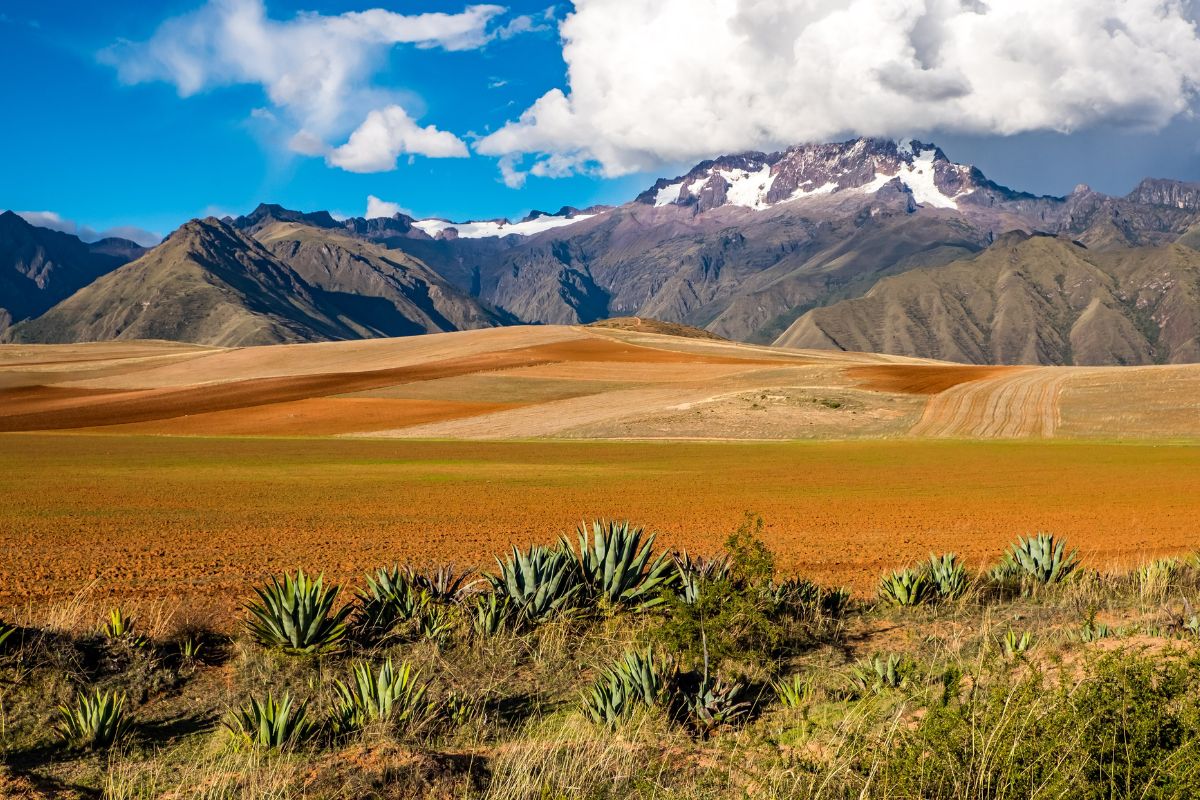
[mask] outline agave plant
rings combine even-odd
[[[850,679],[854,687],[861,693],[879,694],[885,690],[902,688],[907,685],[915,669],[915,665],[908,659],[898,655],[893,654],[886,657],[876,655],[858,662],[851,670]]]
[[[375,642],[391,634],[399,625],[416,617],[428,601],[429,595],[418,590],[414,584],[411,571],[394,565],[390,568],[380,568],[373,574],[365,575],[365,586],[358,591],[354,602],[352,624],[355,634],[360,638],[369,642]]]
[[[1174,584],[1182,563],[1178,559],[1170,558],[1165,558],[1153,561],[1143,565],[1136,570],[1135,575],[1140,596],[1145,599],[1161,601],[1166,595]]]
[[[1006,657],[1010,659],[1013,659],[1025,654],[1032,648],[1034,641],[1032,634],[1028,631],[1025,631],[1019,635],[1015,631],[1008,629],[1001,641],[1001,646]]]
[[[331,720],[334,733],[343,734],[362,729],[371,724],[387,724],[403,727],[418,724],[428,718],[432,711],[432,706],[426,699],[428,683],[420,680],[419,672],[413,670],[408,663],[402,663],[398,669],[393,666],[390,658],[374,672],[368,664],[355,665],[352,681],[348,683],[337,681],[334,686],[337,697]]]
[[[222,722],[236,742],[256,748],[275,750],[289,748],[310,739],[317,731],[317,725],[308,718],[308,702],[295,704],[287,692],[278,700],[269,692],[264,699],[251,698],[248,704],[230,712]]]
[[[668,553],[662,552],[651,562],[655,534],[651,533],[643,539],[643,529],[627,522],[601,521],[593,521],[590,540],[586,526],[581,523],[577,531],[579,550],[575,555],[585,592],[593,599],[597,599],[611,607],[623,607],[640,611],[663,603],[662,592],[674,579]],[[574,553],[569,540],[564,536],[559,544],[562,550]]]
[[[881,580],[879,588],[879,598],[892,605],[899,606],[915,606],[926,603],[932,596],[934,586],[923,571],[911,569],[903,569],[884,576]]]
[[[456,619],[455,610],[442,604],[426,602],[417,617],[417,627],[422,638],[437,641],[441,641],[453,629]]]
[[[685,698],[685,708],[689,721],[693,728],[702,738],[706,738],[718,729],[733,724],[749,712],[750,704],[738,699],[744,687],[739,683],[726,684],[718,678],[712,681],[706,679],[701,684],[696,694]]]
[[[966,571],[954,553],[947,553],[940,556],[931,553],[930,558],[926,565],[926,570],[934,592],[941,600],[952,600],[961,597],[968,587],[968,577]]]
[[[147,645],[147,640],[136,633],[134,618],[126,615],[121,608],[115,607],[110,610],[108,620],[100,630],[104,637],[113,642],[119,642],[128,644],[134,647],[141,647]]]
[[[310,653],[330,650],[339,646],[344,638],[347,618],[352,610],[348,605],[335,612],[333,607],[339,592],[338,586],[324,587],[322,575],[314,580],[307,577],[301,569],[294,578],[291,574],[285,575],[282,585],[276,577],[264,588],[254,589],[260,602],[250,602],[246,607],[250,614],[244,625],[252,636],[264,646],[280,648],[287,652]]]
[[[131,727],[131,721],[125,711],[126,695],[96,690],[92,693],[78,692],[72,706],[59,706],[61,718],[57,730],[61,739],[69,745],[97,749],[105,749],[113,746],[126,736]]]
[[[1035,536],[1022,537],[1012,544],[1003,559],[999,568],[1001,573],[1014,575],[1041,585],[1053,584],[1062,581],[1077,567],[1077,549],[1065,553],[1065,541],[1045,533],[1039,533]]]
[[[4,651],[7,640],[14,635],[17,630],[15,626],[0,621],[0,652]]]
[[[780,703],[787,708],[799,708],[807,705],[812,698],[814,691],[814,682],[812,674],[807,676],[797,673],[789,677],[774,683],[773,687]]]
[[[424,592],[432,602],[450,604],[459,602],[480,582],[480,578],[472,578],[473,573],[468,570],[458,571],[452,566],[442,566],[430,571],[421,571],[411,567],[406,568],[409,584],[419,592]]]
[[[660,668],[650,649],[644,652],[628,651],[618,660],[599,675],[590,690],[582,696],[582,706],[586,715],[594,722],[612,727],[623,717],[628,716],[637,705],[654,706],[660,703],[664,697],[665,685]]]
[[[442,704],[442,714],[453,728],[460,728],[481,714],[482,704],[479,699],[456,691],[451,691],[445,697]]]
[[[672,556],[676,572],[676,584],[681,600],[690,605],[695,604],[699,599],[704,584],[726,579],[730,576],[731,566],[728,558],[721,556],[707,559],[702,557],[692,557],[686,551]]]
[[[511,554],[504,562],[497,558],[499,575],[489,576],[495,592],[506,596],[517,614],[523,621],[540,622],[572,610],[582,589],[574,560],[569,552],[533,544],[527,551],[522,552],[514,546]]]
[[[472,626],[476,633],[485,637],[495,635],[511,621],[511,604],[508,596],[497,592],[487,592],[476,597],[473,604],[471,618]]]

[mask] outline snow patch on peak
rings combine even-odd
[[[811,181],[808,181],[796,189],[788,199],[788,202],[804,198],[831,194],[838,189],[839,185],[836,181],[830,181],[818,187],[811,187]]]
[[[512,224],[506,220],[458,223],[440,219],[427,219],[413,222],[413,226],[433,237],[451,228],[455,229],[459,238],[483,238],[513,235],[529,236],[592,218],[596,214],[579,214],[570,217],[564,216],[541,215],[535,218]]]
[[[911,153],[911,162],[902,161],[896,174],[882,174],[877,172],[874,178],[859,189],[866,193],[875,193],[891,181],[897,178],[912,192],[914,201],[920,205],[941,208],[958,208],[957,198],[960,194],[953,197],[946,195],[937,187],[935,177],[935,160],[937,152],[935,148],[916,151],[912,149],[912,140],[906,140],[903,144],[908,146],[907,154],[900,145],[902,156]]]
[[[655,208],[675,203],[679,200],[680,194],[684,184],[680,182],[659,189],[655,196],[654,203]]]
[[[727,203],[757,210],[769,208],[766,198],[774,181],[770,164],[764,164],[758,171],[752,172],[742,169],[720,170],[719,173],[729,185],[726,195]]]

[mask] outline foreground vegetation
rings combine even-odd
[[[1121,575],[1084,569],[1068,543],[1045,534],[1016,538],[999,562],[975,573],[949,552],[885,574],[871,603],[778,571],[758,519],[749,516],[714,558],[656,549],[654,536],[626,523],[596,522],[550,547],[513,548],[485,575],[402,564],[378,568],[351,589],[297,571],[248,590],[239,631],[179,612],[148,621],[115,607],[104,619],[87,619],[78,607],[0,627],[0,796],[140,798],[585,797],[894,797],[899,798],[1188,797],[1200,794],[1200,637],[1200,558],[1158,560]]]

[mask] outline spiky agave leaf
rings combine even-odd
[[[477,634],[484,637],[493,636],[512,621],[511,601],[507,595],[492,591],[476,596],[472,608],[471,620],[473,628]]]
[[[358,730],[375,723],[388,724],[403,728],[418,724],[426,720],[432,712],[432,704],[427,701],[428,682],[422,682],[418,673],[405,661],[397,669],[390,658],[375,671],[366,663],[355,665],[351,682],[337,681],[334,686],[337,699],[331,718],[334,733],[343,734]]]
[[[903,688],[908,682],[915,668],[913,662],[902,656],[891,654],[887,656],[877,655],[861,660],[851,668],[850,681],[859,692],[877,694],[887,689]]]
[[[400,625],[417,617],[427,600],[427,595],[423,595],[414,584],[409,570],[393,564],[390,568],[381,568],[364,576],[365,585],[357,592],[353,606],[352,627],[356,637],[371,644],[391,635]]]
[[[0,652],[4,651],[7,641],[15,634],[17,630],[16,626],[0,621]]]
[[[727,557],[721,556],[712,558],[692,557],[685,551],[672,556],[676,572],[675,585],[681,599],[689,605],[695,604],[699,599],[704,584],[727,579],[730,575],[731,566]]]
[[[593,722],[611,727],[615,726],[619,720],[629,715],[639,705],[650,707],[657,705],[664,699],[665,685],[659,664],[655,660],[652,651],[648,649],[644,652],[628,651],[612,665],[602,671],[590,688],[582,694],[581,705],[585,713]]]
[[[933,585],[933,590],[940,599],[947,600],[957,599],[966,591],[969,580],[965,569],[959,561],[955,553],[946,553],[939,556],[931,553],[930,558],[926,565],[926,571]]]
[[[599,600],[610,607],[622,607],[637,611],[645,610],[663,603],[662,590],[670,585],[674,578],[668,552],[663,552],[651,561],[656,534],[651,533],[643,539],[643,529],[624,522],[594,520],[590,538],[586,525],[581,523],[577,530],[578,552],[573,551],[570,540],[562,536],[560,548],[575,554],[585,592],[593,599]]]
[[[1065,553],[1066,541],[1045,533],[1039,533],[1034,536],[1020,538],[1010,546],[1000,567],[1003,572],[1016,575],[1040,585],[1048,585],[1063,581],[1077,566],[1077,549]]]
[[[932,585],[923,571],[908,569],[903,569],[884,576],[881,580],[879,588],[879,598],[892,605],[899,606],[914,606],[922,604],[929,600],[932,594]]]
[[[324,587],[322,575],[313,580],[300,569],[295,576],[285,573],[283,584],[274,576],[267,587],[254,589],[260,601],[248,603],[246,608],[251,614],[244,624],[251,635],[264,646],[280,648],[287,652],[310,653],[330,650],[340,646],[346,631],[346,619],[352,610],[348,605],[334,613],[333,607],[339,592],[338,586]]]
[[[776,695],[781,704],[788,708],[799,708],[805,706],[811,699],[814,692],[814,683],[813,676],[796,673],[773,684]]]
[[[70,745],[98,749],[109,748],[121,740],[130,731],[131,721],[125,711],[126,695],[95,690],[91,693],[78,692],[72,706],[59,706],[60,718],[58,729],[59,737]]]
[[[482,580],[469,570],[458,571],[453,565],[444,565],[431,570],[422,571],[410,566],[406,568],[408,580],[414,588],[427,594],[432,602],[448,604],[457,603],[464,599]]]
[[[749,712],[750,704],[738,699],[744,687],[739,683],[726,684],[720,679],[702,681],[696,695],[685,698],[685,707],[689,721],[693,728],[702,738],[706,738],[720,728],[734,724]]]
[[[522,620],[540,622],[573,610],[582,588],[572,555],[562,550],[533,545],[526,552],[513,547],[510,556],[503,561],[498,558],[499,575],[489,576],[495,592],[507,596],[514,610]]]
[[[308,718],[308,702],[295,704],[289,692],[279,698],[268,692],[264,699],[253,698],[245,705],[228,713],[222,722],[236,742],[255,748],[274,750],[283,749],[300,744],[312,737],[317,731],[317,725]]]

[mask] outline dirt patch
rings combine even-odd
[[[656,319],[639,317],[618,317],[592,323],[587,327],[620,330],[667,335],[688,338],[724,341],[728,340],[709,331],[688,325],[661,321]]]
[[[396,428],[459,419],[514,408],[517,404],[450,401],[365,398],[311,398],[292,402],[192,415],[170,419],[104,428],[105,432],[152,433],[176,435],[287,436],[324,436],[387,428]]]
[[[939,393],[965,382],[975,381],[1006,374],[1023,369],[1019,367],[996,366],[912,365],[898,365],[849,366],[844,372],[847,378],[860,381],[862,388],[887,392],[930,395]]]

